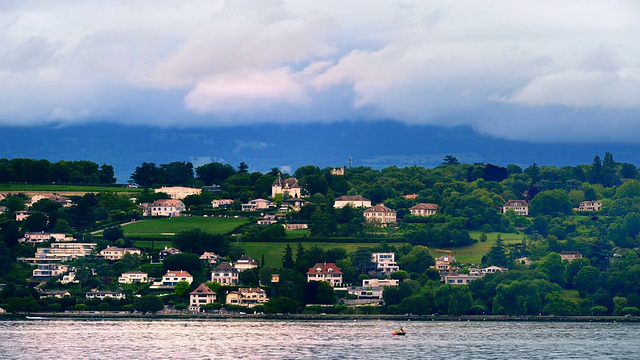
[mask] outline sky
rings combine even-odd
[[[391,120],[413,125],[468,126],[481,134],[503,139],[537,142],[607,142],[635,144],[640,141],[640,29],[640,2],[620,0],[517,0],[343,1],[199,0],[73,1],[2,0],[0,10],[0,126],[61,126],[92,122],[106,122],[163,127],[225,127],[265,123],[290,124]]]

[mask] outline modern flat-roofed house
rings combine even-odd
[[[602,203],[601,200],[592,200],[588,201],[585,201],[581,202],[579,206],[576,210],[579,211],[600,211],[602,207]]]
[[[382,225],[392,224],[396,224],[396,211],[387,207],[383,204],[378,204],[374,206],[365,210],[364,210],[363,214],[366,220],[367,221]]]
[[[226,208],[232,205],[234,201],[233,199],[215,199],[211,201],[212,207],[213,208]]]
[[[144,272],[134,271],[130,272],[128,272],[122,273],[120,277],[118,278],[118,282],[124,284],[141,283],[145,283],[149,282],[148,274]]]
[[[96,243],[61,242],[55,242],[50,244],[50,248],[38,248],[35,254],[35,258],[45,259],[46,258],[58,259],[65,261],[81,257],[85,257],[90,255],[97,245]]]
[[[456,275],[445,275],[444,277],[444,281],[446,284],[455,285],[467,285],[469,282],[482,278],[482,276],[475,276],[464,274],[460,274]]]
[[[195,195],[199,195],[202,193],[202,189],[200,189],[185,187],[173,186],[175,187],[162,187],[158,189],[155,189],[155,193],[166,193],[171,199],[178,200],[182,200],[188,196]]]
[[[240,272],[250,269],[257,268],[259,264],[258,265],[258,261],[254,260],[254,259],[247,255],[243,255],[235,262],[233,266]]]
[[[65,273],[69,270],[69,265],[60,264],[54,263],[49,263],[47,264],[37,264],[35,269],[32,270],[32,277],[38,279],[45,280],[59,276]]]
[[[186,271],[182,270],[172,271],[174,270],[170,270],[162,277],[161,286],[175,286],[178,282],[185,281],[191,284],[193,281],[193,276]]]
[[[527,216],[529,211],[529,204],[524,200],[508,200],[503,206],[502,212],[505,213],[510,209],[514,210],[517,214],[523,216]]]
[[[226,299],[226,304],[237,305],[244,306],[250,308],[264,303],[269,300],[264,290],[260,288],[240,288],[236,291],[232,291],[227,294]]]
[[[212,270],[211,275],[211,282],[217,282],[223,285],[236,285],[238,282],[239,271],[228,262],[222,262]]]
[[[285,211],[300,211],[301,208],[306,205],[309,204],[309,201],[299,198],[287,198],[289,199],[285,199],[281,205],[280,210]]]
[[[302,189],[298,182],[297,178],[292,178],[282,179],[279,175],[272,185],[272,191],[271,198],[278,194],[283,194],[285,197],[300,198]]]
[[[447,255],[443,255],[435,259],[435,268],[439,271],[441,275],[447,273],[449,273],[449,269],[451,265],[451,262],[455,262],[456,258],[452,256]],[[454,266],[451,270],[451,272],[457,271],[457,270]]]
[[[419,203],[409,209],[411,214],[411,215],[416,216],[429,217],[427,216],[435,215],[437,212],[438,205],[431,203]]]
[[[349,205],[355,208],[368,208],[372,206],[370,200],[358,195],[359,196],[341,196],[335,199],[334,204],[334,208],[341,208],[345,206]]]
[[[207,287],[206,284],[202,283],[193,291],[189,293],[190,298],[189,305],[189,311],[199,312],[202,305],[212,304],[216,301],[217,295],[214,291]]]
[[[259,210],[272,208],[274,206],[272,202],[271,201],[260,198],[256,199],[254,199],[245,204],[242,204],[242,211],[255,211]]]
[[[362,282],[362,286],[381,287],[398,287],[399,285],[399,280],[397,279],[363,279]]]
[[[395,260],[395,253],[391,252],[386,253],[372,253],[372,260],[376,265],[376,273],[382,275],[387,275],[399,271],[399,267]]]
[[[106,298],[111,298],[120,300],[126,298],[126,296],[124,292],[120,291],[115,292],[111,291],[91,291],[86,293],[86,298],[89,299],[100,299],[102,300]]]
[[[325,281],[329,283],[333,287],[340,285],[343,281],[343,274],[340,268],[339,268],[333,263],[317,263],[307,271],[307,281]]]
[[[130,247],[126,248],[122,248],[111,246],[100,251],[99,256],[107,260],[118,260],[123,258],[125,254],[137,255],[139,256],[142,254],[140,249]]]
[[[24,243],[32,244],[33,245],[49,241],[61,241],[59,242],[68,241],[74,241],[73,237],[69,237],[62,233],[37,232],[26,232],[23,238],[19,239],[19,242]]]
[[[187,210],[184,204],[181,200],[171,199],[162,199],[154,201],[151,205],[151,216],[165,216],[167,217],[180,216],[181,212]]]
[[[509,270],[507,269],[509,268],[496,266],[494,265],[495,266],[491,266],[484,268],[479,269],[477,268],[469,268],[469,275],[476,276],[483,276],[489,274],[493,274],[499,272],[505,272]]]

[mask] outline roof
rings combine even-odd
[[[419,203],[409,209],[412,210],[437,210],[438,206],[437,204],[429,203]]]
[[[237,272],[238,270],[233,267],[230,262],[223,262],[221,263],[215,267],[213,271],[226,272]]]
[[[161,199],[153,202],[152,206],[171,206],[175,207],[180,206],[184,206],[184,204],[181,200],[169,199]]]
[[[168,270],[166,274],[163,276],[168,277],[168,276],[172,277],[192,277],[192,275],[186,271],[182,270]]]
[[[243,293],[265,293],[265,291],[263,289],[259,288],[240,288],[239,287],[238,292]]]
[[[136,274],[143,275],[148,275],[147,273],[139,271],[129,271],[131,272],[126,272],[122,273],[122,276],[127,275],[132,275]]]
[[[335,201],[347,201],[351,202],[364,201],[371,201],[359,195],[356,196],[341,196],[335,199]]]
[[[193,295],[216,295],[216,293],[209,288],[207,287],[205,283],[202,283],[193,291],[188,294]]]
[[[504,206],[506,207],[511,206],[528,206],[528,203],[524,200],[508,200],[505,204]]]
[[[309,268],[307,274],[326,274],[330,273],[335,274],[342,274],[341,269],[337,267],[334,263],[316,263],[313,267]],[[332,271],[328,270],[332,269]]]
[[[373,212],[381,212],[396,213],[396,211],[387,207],[383,204],[378,204],[374,206],[365,210],[364,212],[366,213]]]
[[[297,178],[291,178],[283,179],[280,177],[278,177],[271,186],[278,186],[284,188],[292,188],[299,187]]]
[[[249,256],[248,255],[244,255],[240,257],[237,262],[244,262],[253,263],[257,264],[258,262]]]

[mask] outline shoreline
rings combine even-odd
[[[462,321],[470,321],[479,322],[486,321],[493,322],[497,321],[506,322],[640,322],[640,317],[634,316],[553,316],[549,315],[529,316],[481,315],[450,316],[446,315],[370,315],[358,314],[354,315],[332,314],[323,315],[319,314],[290,314],[286,315],[260,314],[207,314],[179,313],[139,314],[116,312],[102,312],[98,313],[80,312],[69,312],[67,313],[44,313],[0,314],[0,321],[9,320],[54,320],[61,319],[100,320],[171,320],[258,320],[309,321],[437,321],[441,322]]]

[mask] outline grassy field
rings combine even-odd
[[[487,233],[487,241],[483,243],[479,241],[473,245],[457,248],[444,248],[444,250],[452,250],[456,260],[464,264],[471,263],[476,264],[476,265],[481,263],[482,256],[484,256],[495,243],[499,233]],[[523,234],[507,233],[500,233],[501,238],[505,244],[516,243],[522,242]],[[445,254],[437,252],[432,247],[430,251],[435,258]],[[470,232],[471,237],[479,240],[481,232]]]
[[[172,245],[171,240],[154,241],[148,240],[138,240],[134,241],[134,246],[138,248],[145,249],[149,249],[151,250],[156,249],[158,250],[163,249],[166,247],[172,247]]]
[[[266,265],[273,266],[279,268],[282,266],[282,257],[287,244],[290,244],[293,250],[294,259],[298,243],[293,240],[290,242],[279,242],[275,243],[259,242],[244,242],[242,243],[248,255],[261,262],[261,256],[264,255]],[[379,245],[375,243],[332,243],[310,242],[304,242],[303,245],[306,250],[316,245],[324,250],[338,247],[343,248],[350,254],[360,247],[375,247]],[[399,246],[400,244],[393,244]]]
[[[184,231],[191,230],[199,228],[203,231],[214,234],[222,234],[230,232],[239,226],[248,223],[248,219],[241,218],[189,217],[176,217],[172,218],[166,218],[140,221],[126,225],[122,227],[125,236],[142,237],[169,237]]]
[[[44,192],[61,193],[101,192],[111,192],[134,193],[140,193],[144,190],[141,188],[128,188],[124,186],[92,186],[70,185],[40,184],[0,184],[0,192]]]
[[[562,298],[569,300],[571,300],[577,303],[580,303],[585,300],[579,296],[579,294],[578,290],[573,290],[563,289],[562,292]]]
[[[286,231],[286,237],[290,239],[298,238],[303,236],[305,235],[309,235],[310,233],[311,232],[307,229],[302,229],[298,230],[290,230]]]

